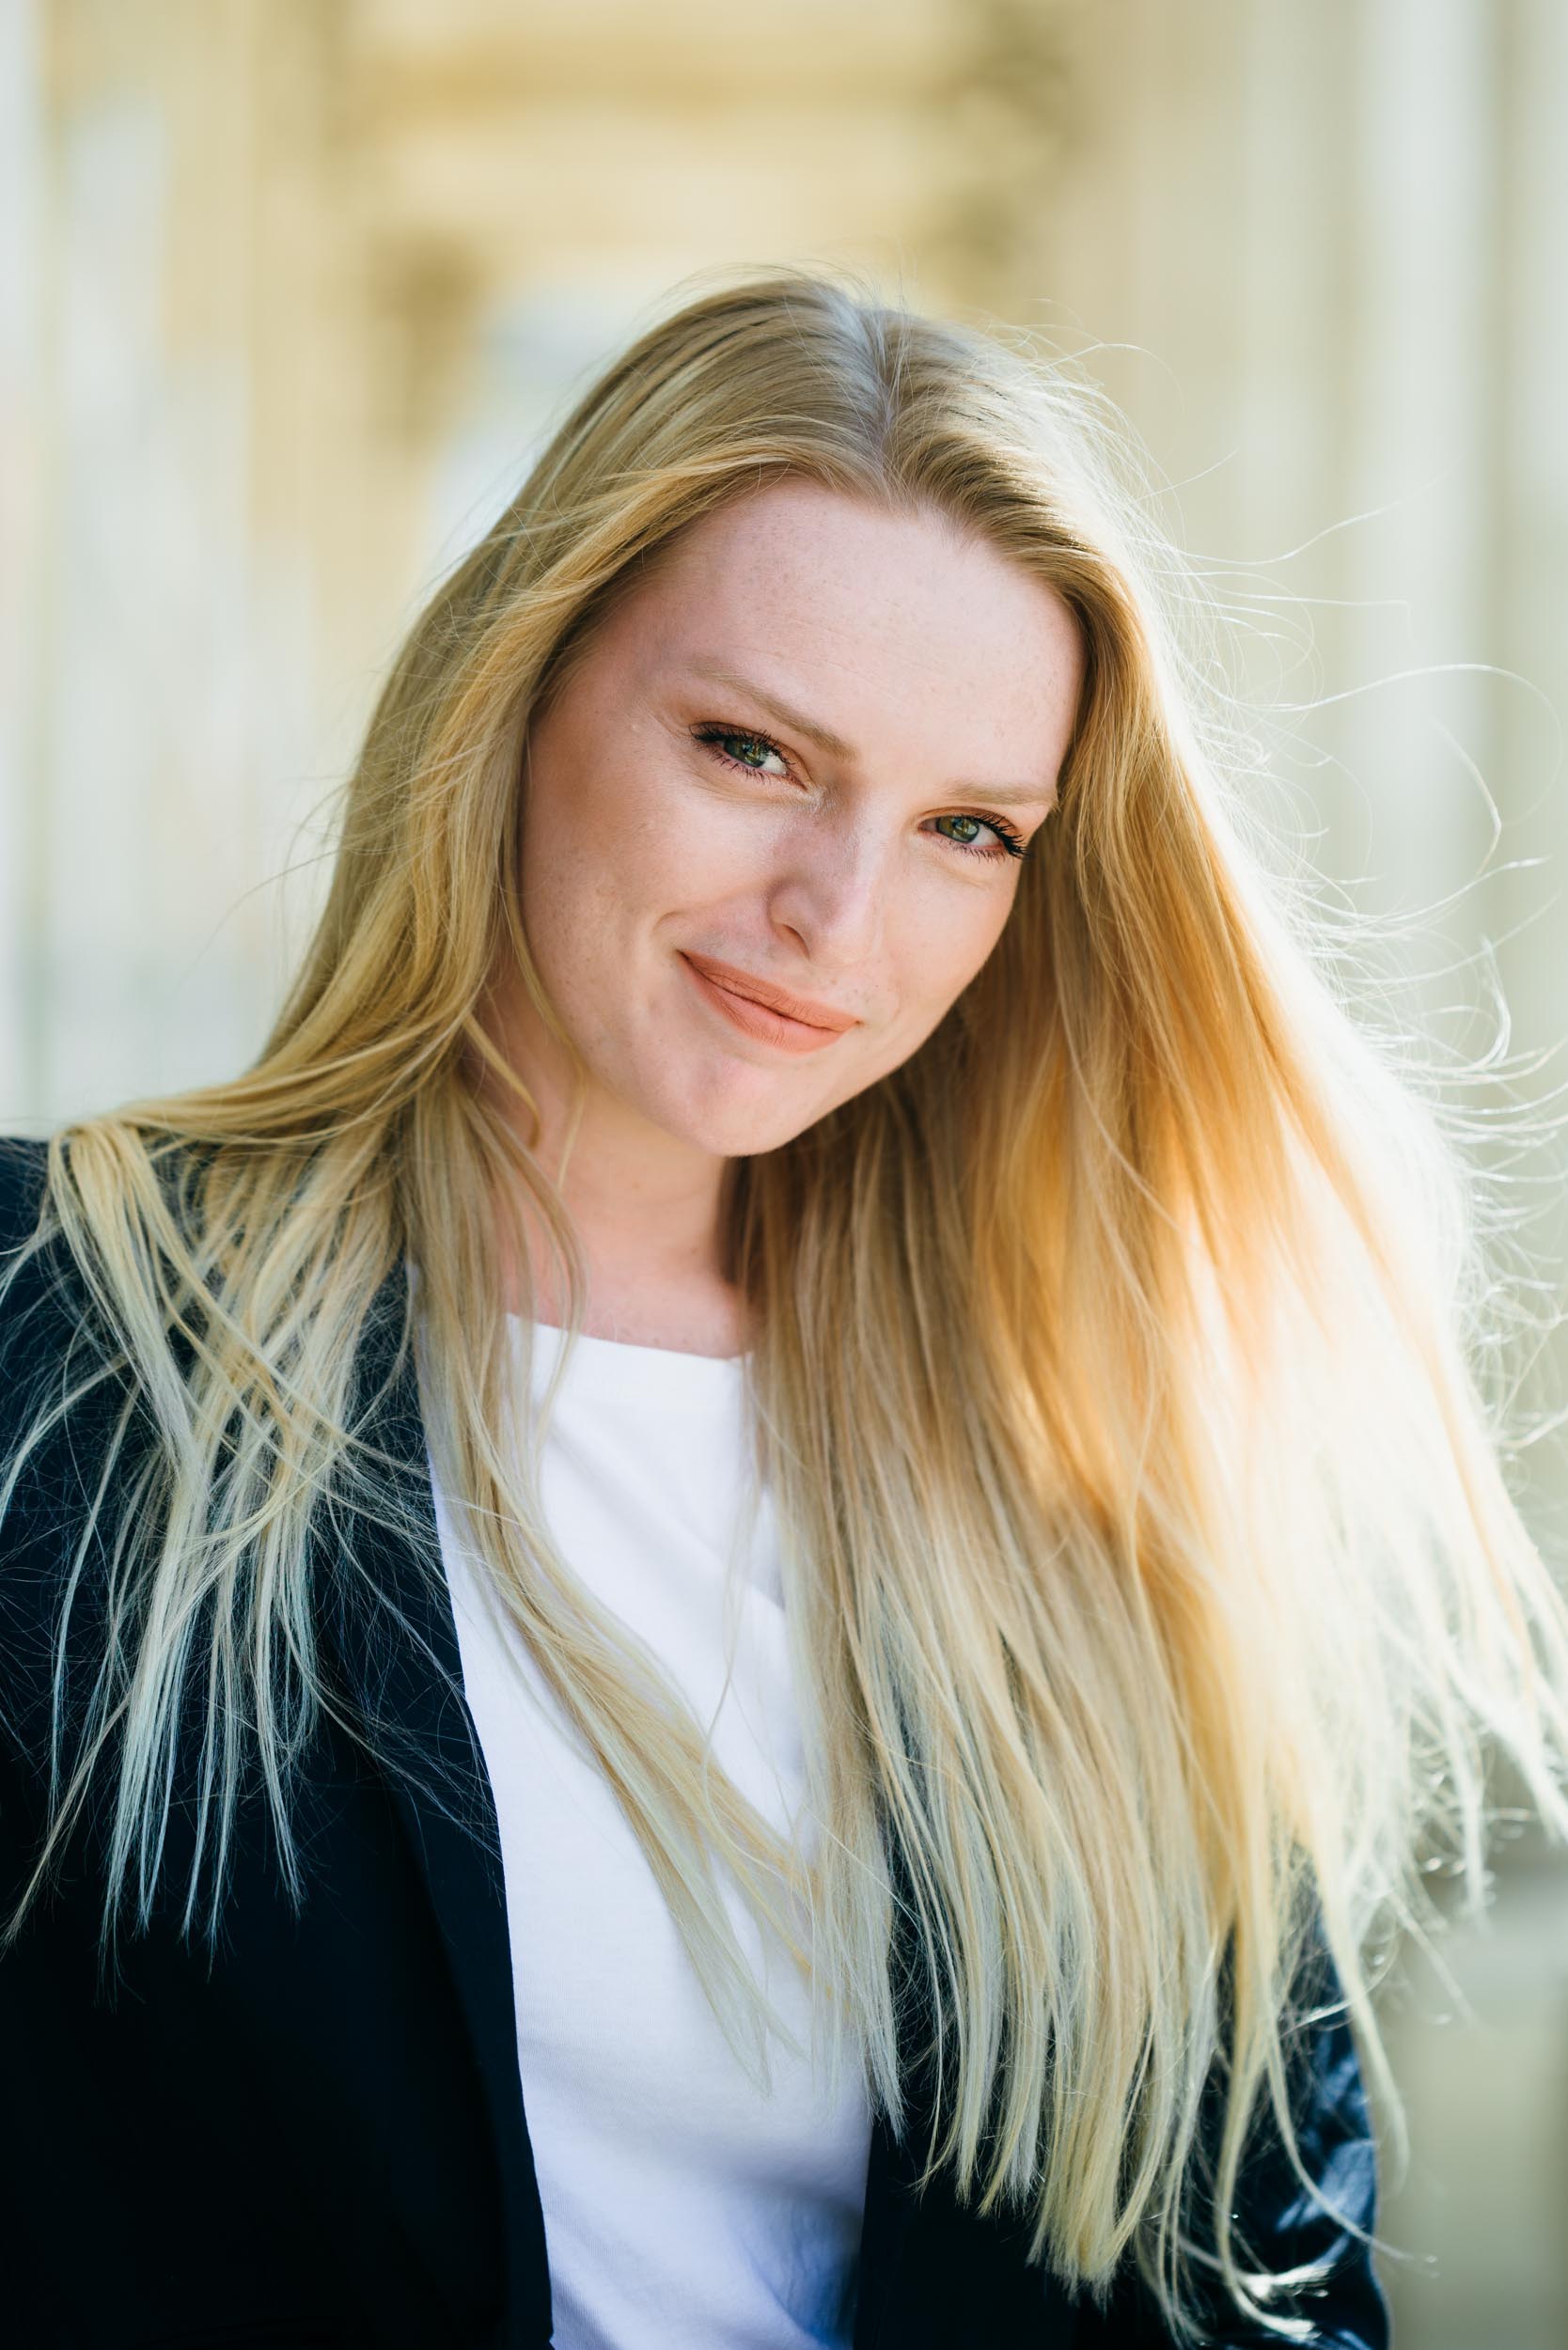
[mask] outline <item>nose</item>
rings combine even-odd
[[[872,959],[882,948],[890,862],[898,844],[879,839],[870,826],[847,823],[796,827],[784,847],[766,891],[770,920],[800,938],[818,974],[851,969]]]

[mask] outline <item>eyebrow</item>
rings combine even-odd
[[[855,748],[848,740],[741,674],[719,664],[703,663],[691,665],[691,675],[732,688],[745,695],[777,721],[830,755],[855,763],[857,760]],[[1056,805],[1056,784],[1005,784],[959,781],[953,791],[985,797],[1000,805]]]

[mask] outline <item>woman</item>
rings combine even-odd
[[[1446,1836],[1480,1877],[1484,1728],[1562,1833],[1564,1617],[1504,1489],[1458,1321],[1472,1263],[1466,1172],[1434,1112],[1341,1007],[1309,922],[1244,842],[1219,710],[1180,651],[1161,547],[1084,392],[1057,368],[824,277],[783,273],[705,292],[647,333],[583,396],[509,509],[434,597],[393,669],[350,788],[327,905],[274,1034],[243,1076],[6,1145],[4,1595],[8,2290],[28,2342],[610,2345],[1387,2343],[1361,2051],[1388,2089],[1368,1993],[1378,1938],[1419,1917],[1422,1843]]]

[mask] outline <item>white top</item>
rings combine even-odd
[[[850,2343],[871,2120],[858,2067],[851,2060],[836,2101],[812,2078],[808,1989],[784,1950],[770,1951],[727,1873],[716,1872],[743,1948],[806,2053],[799,2059],[770,2037],[771,2095],[757,2091],[723,2039],[643,1851],[597,1766],[581,1748],[455,1529],[438,1483],[434,1498],[466,1685],[497,1808],[510,1924],[521,2077],[545,2223],[557,2350],[796,2350]],[[713,1731],[716,1758],[765,1817],[787,1833],[804,1789],[770,1495],[764,1485],[746,1528],[745,1357],[709,1357],[582,1336],[576,1342],[547,1431],[541,1471],[545,1518],[568,1563],[653,1650]],[[535,1396],[559,1358],[561,1332],[536,1324]],[[738,1639],[727,1691],[724,1590],[733,1544]]]

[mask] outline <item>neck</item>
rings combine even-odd
[[[728,1160],[656,1129],[599,1088],[589,1093],[562,1170],[570,1107],[565,1075],[543,1052],[527,1063],[527,1080],[541,1115],[536,1155],[556,1183],[583,1250],[588,1280],[584,1331],[627,1342],[724,1356],[744,1352],[751,1342],[746,1301],[724,1272],[723,1218]],[[560,1326],[566,1320],[565,1299],[554,1259],[532,1211],[525,1212],[535,1319]],[[524,1311],[524,1296],[508,1217],[498,1222],[504,1302],[510,1312]],[[526,1132],[523,1108],[487,1080],[488,1100],[520,1135]]]

